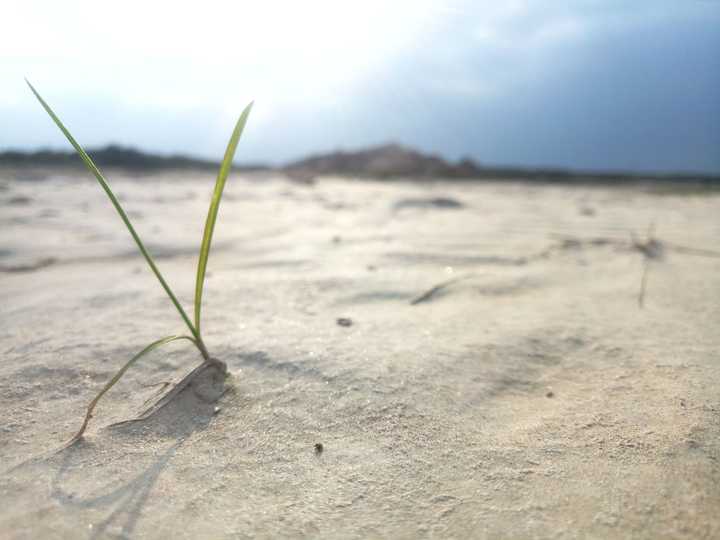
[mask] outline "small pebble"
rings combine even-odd
[[[339,326],[348,327],[352,326],[353,322],[350,318],[338,318],[336,322]]]
[[[322,453],[324,449],[323,444],[318,442],[319,443],[315,443],[314,448],[316,454],[320,454]]]
[[[553,398],[555,394],[554,393],[553,391],[549,391],[546,393],[546,397],[549,398]]]
[[[215,406],[213,412],[214,415],[218,415],[221,410],[221,408],[217,406]]]

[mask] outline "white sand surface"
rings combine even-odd
[[[179,379],[200,361],[192,347],[176,343],[142,360],[101,402],[83,443],[57,452],[79,426],[88,401],[131,356],[156,338],[184,331],[182,323],[98,186],[83,173],[56,173],[43,180],[7,170],[0,177],[0,538],[55,538],[720,538],[720,258],[676,248],[720,249],[720,196],[716,193],[657,193],[654,189],[482,182],[388,183],[325,178],[314,185],[299,185],[271,176],[232,176],[221,207],[205,292],[204,335],[212,354],[227,363],[231,374],[223,397],[211,404],[193,388],[151,420],[115,428],[111,423],[134,417],[165,382]],[[171,284],[190,311],[198,247],[214,179],[211,174],[167,173],[136,177],[109,170],[110,180]],[[663,253],[650,261],[644,309],[637,300],[645,257],[630,241],[632,233],[642,240],[651,222]],[[462,205],[448,208],[422,202],[441,196]],[[450,282],[420,303],[410,303],[436,285]]]

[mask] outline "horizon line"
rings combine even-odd
[[[630,177],[634,178],[685,179],[695,178],[703,180],[720,181],[720,171],[681,169],[636,169],[610,168],[596,169],[578,168],[560,165],[524,165],[500,163],[486,163],[471,157],[462,157],[456,160],[450,160],[438,153],[424,151],[395,141],[352,148],[336,147],[331,150],[309,152],[300,158],[288,160],[280,164],[258,161],[233,162],[233,168],[244,169],[285,171],[303,166],[303,162],[343,155],[347,156],[360,155],[393,148],[409,153],[414,154],[416,158],[425,160],[432,159],[439,160],[445,167],[456,167],[466,164],[477,169],[481,173],[490,173],[495,172],[540,175],[578,176],[583,177]],[[123,167],[142,169],[145,165],[151,169],[171,169],[173,160],[182,168],[191,168],[195,166],[201,168],[217,166],[218,160],[182,152],[149,151],[139,147],[110,142],[104,145],[89,147],[86,152],[98,154],[115,152],[131,159]],[[40,146],[34,149],[24,149],[8,148],[0,149],[0,165],[11,164],[29,166],[34,165],[24,161],[38,155],[49,154],[49,160],[38,165],[70,165],[64,160],[71,160],[78,155],[71,149],[61,149],[51,146]],[[142,160],[155,161],[153,165],[143,164]],[[105,166],[119,166],[105,163]],[[133,155],[138,159],[132,162]]]

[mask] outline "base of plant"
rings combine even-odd
[[[219,360],[211,358],[204,361],[185,376],[136,417],[131,419],[112,424],[108,427],[122,426],[149,420],[162,410],[170,405],[186,391],[192,391],[195,398],[202,402],[210,404],[220,399],[227,391],[224,382],[229,376],[226,364]],[[203,390],[203,382],[207,382],[208,375],[213,382],[220,384],[222,391],[208,392]],[[84,439],[84,428],[63,447],[67,448]]]
[[[148,420],[170,404],[186,390],[192,389],[197,398],[206,403],[213,403],[219,399],[224,393],[224,391],[218,395],[209,395],[205,394],[194,384],[202,378],[208,375],[209,370],[214,371],[213,377],[221,377],[224,381],[228,376],[227,367],[224,362],[215,359],[211,359],[202,363],[185,376],[166,393],[136,417],[132,419],[112,424],[114,426],[125,425]]]

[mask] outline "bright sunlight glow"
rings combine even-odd
[[[73,0],[62,2],[32,2],[13,5],[13,24],[5,24],[0,33],[0,50],[4,51],[2,71],[29,76],[55,95],[64,93],[109,93],[131,105],[193,106],[211,101],[235,115],[239,104],[262,95],[262,103],[284,104],[306,100],[323,101],[342,99],[342,93],[359,80],[372,77],[373,69],[407,47],[417,47],[442,10],[426,1],[410,0],[387,2],[380,0],[347,3],[330,0],[242,2],[210,0],[180,9],[181,2],[164,0],[151,2],[136,0],[101,5],[87,0]],[[0,87],[0,102],[11,103],[18,99],[22,86],[15,87]]]

